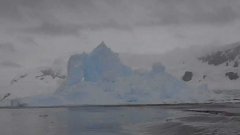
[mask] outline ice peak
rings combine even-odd
[[[111,50],[110,47],[109,49],[103,40],[93,51],[96,50]]]
[[[103,41],[98,45],[100,46],[107,47],[104,41]]]
[[[93,57],[113,57],[113,58],[117,57],[116,53],[115,53],[108,47],[107,46],[104,42],[100,42],[102,43],[100,44],[89,54]]]

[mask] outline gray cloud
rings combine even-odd
[[[22,21],[29,24],[22,32],[51,35],[78,35],[79,30],[85,29],[96,30],[108,28],[112,28],[122,30],[128,30],[131,28],[146,26],[190,25],[224,25],[240,19],[240,1],[238,0],[164,0],[147,0],[149,1],[141,0],[41,0],[37,1],[27,0],[0,0],[0,18],[22,19]]]
[[[18,38],[20,42],[22,42],[24,44],[38,46],[39,45],[35,40],[33,37],[27,36],[19,36]]]
[[[5,42],[7,43],[0,43],[0,51],[3,53],[12,53],[16,51],[14,46],[15,45],[9,42]]]
[[[7,19],[7,20],[9,19],[10,21],[15,20],[15,21],[18,20],[18,21],[23,19],[24,16],[22,10],[24,8],[28,8],[28,7],[32,8],[37,9],[41,6],[44,0],[35,1],[29,0],[1,0],[0,3],[0,18]]]
[[[19,68],[22,66],[17,63],[10,61],[2,61],[1,63],[0,61],[0,65],[3,67],[8,68]]]
[[[92,0],[88,1],[84,0],[83,1],[69,0],[71,1],[62,0],[62,4],[67,8],[72,8],[76,14],[80,13],[79,18],[87,19],[83,15],[85,12],[88,16],[87,17],[88,20],[90,17],[91,23],[95,23],[96,26],[101,27],[101,23],[105,23],[107,21],[115,22],[115,26],[122,25],[128,26],[155,25],[188,24],[213,24],[211,25],[220,24],[225,24],[233,21],[240,18],[240,9],[238,8],[240,5],[240,1],[236,0],[179,0],[147,0],[149,1],[141,0],[123,0],[119,1],[115,0]],[[69,7],[64,5],[73,5]]]
[[[1,0],[0,3],[0,17],[6,19],[21,19],[21,15],[18,11],[18,7],[17,6],[14,2],[14,1],[5,0]]]
[[[33,34],[49,35],[54,36],[68,35],[79,36],[80,33],[78,32],[81,30],[87,30],[85,29],[92,30],[99,30],[109,28],[121,30],[128,30],[132,29],[128,26],[126,25],[117,24],[119,23],[113,21],[110,21],[106,22],[97,24],[93,23],[78,24],[66,23],[65,24],[50,22],[44,22],[37,26],[29,27],[19,30],[22,32]]]
[[[27,28],[23,29],[23,32],[31,33],[35,34],[52,35],[54,36],[59,35],[76,35],[80,34],[78,32],[79,26],[77,25],[75,25],[59,24],[55,23],[44,22],[38,26],[32,27]]]
[[[173,24],[210,24],[214,25],[219,24],[223,24],[234,21],[234,20],[239,19],[240,15],[240,10],[236,7],[240,7],[240,2],[236,0],[232,0],[228,1],[224,0],[200,0],[202,1],[196,0],[172,0],[166,1],[162,0],[164,1],[158,1],[159,3],[155,5],[158,6],[158,4],[163,4],[165,8],[154,8],[154,9],[153,13],[155,17],[159,17],[160,21],[158,22],[161,24],[168,24],[166,25]]]

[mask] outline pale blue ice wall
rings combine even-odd
[[[84,71],[85,63],[87,56],[87,54],[83,53],[84,54],[79,54],[73,55],[71,56],[68,62],[68,68],[67,66],[68,74],[68,83],[69,85],[73,85],[80,82],[82,79],[83,81],[84,75]]]
[[[85,81],[95,82],[98,81],[114,81],[115,78],[118,77],[130,75],[132,74],[132,70],[128,67],[122,64],[119,58],[117,53],[112,52],[112,50],[106,46],[104,42],[102,42],[99,46],[92,51],[89,55],[85,54],[79,54],[71,56],[68,63],[68,84],[70,85],[78,83],[84,80]]]

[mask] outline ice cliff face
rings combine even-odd
[[[68,84],[71,85],[78,83],[82,81],[88,81],[93,82],[100,81],[114,81],[115,78],[118,77],[130,75],[132,71],[131,70],[130,68],[122,64],[118,56],[118,54],[114,53],[111,49],[106,46],[104,42],[103,42],[89,54],[84,53],[82,54],[77,54],[70,57],[68,64]]]

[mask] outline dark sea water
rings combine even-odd
[[[0,109],[0,135],[240,135],[240,104],[219,104],[213,105],[186,105],[164,106],[139,106],[103,107],[71,107],[49,108],[40,108],[4,109]]]

